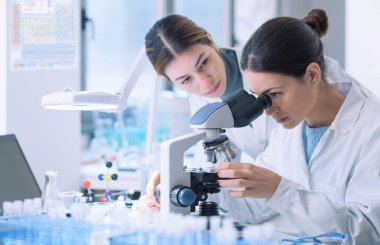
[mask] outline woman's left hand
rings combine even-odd
[[[231,197],[241,198],[244,197],[262,198],[269,199],[273,194],[277,188],[281,180],[281,176],[275,173],[270,170],[254,165],[250,163],[244,163],[228,162],[217,166],[218,176],[221,178],[227,178],[229,179],[219,180],[219,184],[221,187],[234,188],[245,188],[242,190],[234,191],[230,191],[229,193]]]

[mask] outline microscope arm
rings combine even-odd
[[[166,213],[172,212],[188,214],[190,213],[190,207],[182,207],[174,205],[171,201],[171,191],[173,187],[179,185],[186,186],[190,187],[191,183],[190,178],[190,173],[184,171],[183,157],[186,150],[192,146],[205,137],[206,132],[202,131],[198,131],[177,137],[166,141],[161,144],[161,153],[160,158],[161,170],[161,174],[160,203],[161,213]]]

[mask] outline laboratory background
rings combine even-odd
[[[241,49],[252,33],[264,22],[277,16],[303,17],[312,8],[324,8],[329,18],[329,31],[322,39],[328,56],[338,61],[344,70],[368,87],[375,95],[380,96],[380,46],[380,33],[377,26],[380,2],[376,0],[306,0],[146,0],[142,1],[124,0],[1,0],[0,8],[0,135],[16,142],[23,170],[6,166],[8,162],[1,160],[1,194],[10,198],[1,200],[14,202],[12,192],[29,193],[40,193],[49,182],[63,200],[83,196],[95,203],[117,202],[119,195],[131,207],[145,192],[145,187],[153,171],[160,169],[160,144],[172,138],[191,133],[188,94],[174,87],[170,81],[158,76],[145,56],[144,38],[149,29],[158,19],[173,13],[186,16],[210,32],[218,47],[233,47]],[[75,100],[80,95],[94,100],[107,99],[118,106],[108,111],[103,108],[88,109],[75,107],[58,110],[47,105],[55,99],[60,99],[69,94],[68,100]],[[89,215],[104,217],[96,221],[97,226],[84,229],[101,231],[114,228],[115,224],[111,222],[104,222],[109,210],[99,205],[99,213]],[[149,223],[148,218],[137,219],[132,213],[113,213],[112,219],[118,216],[135,222],[126,224],[136,229]],[[86,240],[83,244],[127,244],[121,237],[105,241],[107,236],[102,233],[94,240]],[[203,237],[188,244],[224,244],[227,240],[211,243]],[[190,166],[193,160],[193,151],[184,152],[184,162]],[[0,234],[9,223],[0,220]],[[186,224],[179,216],[172,216],[171,220]],[[0,151],[2,157],[13,150],[7,148]],[[188,220],[191,224],[203,225],[203,221]],[[27,182],[36,184],[39,190],[33,190]],[[134,237],[136,244],[141,244],[142,238]],[[71,226],[85,225],[76,220]],[[156,221],[160,225],[170,225],[161,220]],[[178,238],[157,244],[179,241]],[[54,233],[54,239],[61,239],[58,233]],[[77,239],[71,244],[82,244]],[[259,227],[264,233],[268,227]],[[16,208],[7,210],[12,214]],[[60,218],[56,212],[54,220]],[[16,235],[8,239],[18,239]],[[229,227],[226,221],[224,228]],[[30,217],[30,225],[34,222]]]

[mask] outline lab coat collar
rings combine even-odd
[[[353,129],[356,124],[359,117],[360,112],[364,104],[366,98],[365,95],[357,85],[356,83],[336,83],[332,85],[334,86],[343,94],[347,94],[346,98],[343,104],[330,127],[331,130],[334,130],[342,134],[347,134]],[[346,93],[348,89],[348,94]]]

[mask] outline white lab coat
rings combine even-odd
[[[242,223],[260,223],[267,221],[275,224],[276,230],[281,233],[297,236],[302,232],[312,236],[331,231],[338,231],[349,235],[349,244],[371,244],[380,243],[379,233],[380,227],[380,106],[374,96],[354,79],[342,70],[336,61],[326,57],[326,79],[340,90],[347,89],[353,84],[344,104],[334,122],[324,134],[311,157],[309,166],[306,164],[300,126],[292,130],[286,130],[279,126],[272,133],[270,146],[257,159],[255,163],[271,169],[284,177],[271,199],[267,201],[253,198],[237,199],[229,198],[225,189],[219,194],[219,205],[229,211],[229,216]],[[254,126],[227,130],[227,134],[232,142],[254,159],[266,145],[270,132],[274,127],[273,121],[265,115],[255,121]],[[198,96],[192,96],[191,103],[193,111],[210,102],[217,101]]]
[[[270,208],[280,214],[272,220],[277,225],[277,229],[289,234],[297,234],[300,230],[310,236],[333,231],[341,232],[348,235],[348,244],[380,244],[380,102],[358,83],[353,83],[344,103],[332,124],[323,135],[315,149],[308,166],[305,159],[301,124],[290,130],[279,127],[273,130],[269,144],[265,151],[257,157],[256,164],[269,168],[283,177],[280,184],[274,194],[265,204]],[[295,228],[292,232],[290,227]]]

